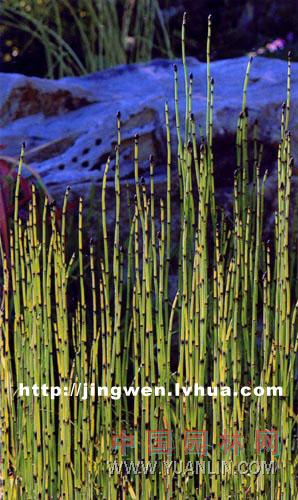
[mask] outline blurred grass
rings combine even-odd
[[[298,52],[298,13],[295,0],[286,0],[282,3],[275,0],[264,0],[260,3],[255,0],[245,0],[241,3],[234,0],[202,0],[198,3],[190,0],[14,0],[3,0],[0,6],[0,13],[2,21],[0,28],[0,58],[2,71],[57,78],[66,75],[80,75],[118,64],[149,60],[155,57],[163,57],[180,56],[180,21],[183,10],[187,10],[191,22],[186,44],[189,55],[205,61],[206,17],[211,13],[215,30],[212,50],[210,55],[211,59],[237,57],[249,53],[253,53],[277,39],[283,39],[285,43],[284,50],[277,50],[274,54],[267,51],[262,55],[287,59],[288,50],[292,51],[294,61]]]
[[[0,7],[0,13],[2,20],[2,39],[6,38],[12,48],[11,55],[5,55],[8,63],[10,58],[30,50],[36,43],[44,59],[41,64],[45,66],[45,76],[52,78],[90,73],[114,65],[151,59],[154,39],[165,57],[172,57],[168,32],[157,0],[109,0],[80,0],[76,1],[62,0],[28,0],[24,1],[4,0]]]

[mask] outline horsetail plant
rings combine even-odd
[[[27,221],[21,219],[19,209],[20,181],[25,152],[22,146],[15,189],[15,207],[10,236],[10,256],[1,244],[2,284],[0,319],[1,435],[3,498],[123,498],[282,498],[289,499],[298,496],[293,472],[296,466],[294,433],[297,420],[294,410],[295,382],[295,357],[297,350],[297,246],[289,229],[292,207],[291,179],[293,170],[289,124],[290,102],[290,57],[288,67],[287,99],[282,111],[281,136],[278,152],[277,206],[272,242],[264,240],[265,187],[268,173],[262,174],[262,147],[258,139],[258,124],[254,123],[251,155],[247,98],[251,59],[248,63],[244,84],[242,105],[237,126],[232,220],[217,206],[214,182],[213,119],[214,82],[210,62],[211,17],[208,20],[207,57],[207,106],[205,131],[197,128],[192,110],[193,76],[188,74],[185,51],[186,19],[184,15],[182,31],[182,54],[185,88],[185,116],[180,119],[178,101],[178,67],[174,66],[174,92],[177,140],[177,151],[174,157],[168,105],[164,105],[167,148],[167,178],[165,195],[158,200],[155,185],[155,157],[149,160],[149,182],[139,176],[139,138],[134,140],[135,195],[130,204],[128,239],[122,242],[122,199],[120,182],[121,116],[117,114],[117,133],[115,171],[115,217],[114,232],[107,225],[107,177],[111,162],[108,158],[102,181],[101,210],[101,251],[98,256],[93,240],[86,244],[83,199],[79,200],[76,254],[68,255],[67,206],[70,187],[65,192],[60,230],[57,225],[55,205],[45,199],[40,228],[38,200],[33,186]],[[239,463],[257,464],[269,462],[274,464],[274,473],[234,474]],[[239,395],[243,386],[281,387],[283,397],[271,397],[266,392],[246,398]],[[180,213],[177,252],[173,232],[173,181],[178,179]],[[259,432],[280,434],[278,451],[255,445]],[[53,397],[36,396],[31,392],[20,398],[20,385],[55,387]],[[204,449],[186,446],[188,433],[208,436]],[[182,387],[212,387],[213,397],[208,399],[199,391],[180,391]],[[74,307],[69,300],[76,278],[78,291]],[[225,438],[238,436],[241,441],[227,448]],[[168,440],[167,448],[155,446],[161,434]],[[119,396],[119,388],[130,388],[130,395]],[[145,394],[136,389],[140,387],[159,389]],[[227,459],[229,468],[218,467]],[[222,391],[232,389],[231,398]]]

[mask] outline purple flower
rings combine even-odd
[[[271,53],[273,53],[284,48],[286,43],[284,39],[280,38],[277,38],[277,39],[271,42],[266,44],[266,49]]]

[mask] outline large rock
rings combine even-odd
[[[173,61],[156,60],[151,63],[118,67],[82,77],[64,78],[57,81],[6,74],[0,74],[0,116],[1,128],[0,143],[4,146],[0,155],[7,157],[18,157],[21,142],[25,140],[27,145],[26,161],[41,175],[49,190],[55,196],[60,197],[69,183],[75,192],[86,193],[92,183],[97,183],[101,181],[107,156],[111,155],[113,161],[116,136],[116,113],[121,110],[122,128],[121,179],[130,181],[133,177],[133,138],[137,132],[140,137],[140,170],[147,174],[149,153],[153,153],[158,159],[157,176],[163,180],[165,172],[165,131],[164,106],[166,99],[169,104],[173,143],[175,139]],[[217,167],[223,187],[225,178],[230,179],[235,166],[235,132],[242,99],[242,90],[247,62],[246,57],[212,62],[211,73],[215,80],[214,113],[214,141]],[[258,117],[260,125],[260,139],[264,142],[268,152],[265,161],[274,164],[280,133],[281,106],[286,97],[287,64],[283,61],[264,58],[258,58],[253,61],[247,97],[247,101],[251,123]],[[204,126],[206,99],[206,65],[190,57],[188,67],[194,76],[193,109],[197,123]],[[298,63],[293,63],[292,69],[291,126],[294,157],[298,152]],[[184,96],[183,69],[181,63],[177,62],[178,68],[181,123],[184,115]],[[114,173],[111,167],[110,177]]]

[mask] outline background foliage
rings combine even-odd
[[[19,72],[30,75],[57,77],[72,74],[83,74],[118,64],[147,60],[153,57],[168,57],[180,55],[180,26],[182,11],[187,10],[190,20],[190,31],[187,43],[188,54],[205,60],[206,18],[211,12],[214,26],[214,39],[211,59],[233,57],[264,48],[263,54],[283,57],[291,48],[295,52],[298,36],[298,17],[295,0],[288,0],[281,2],[274,0],[265,0],[261,2],[250,0],[239,2],[232,0],[201,0],[197,2],[190,0],[51,0],[3,0],[0,9],[2,21],[1,32],[2,46],[0,50],[1,70],[9,72]],[[268,44],[281,39],[282,43],[267,49]]]

